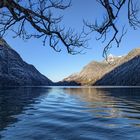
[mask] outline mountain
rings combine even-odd
[[[66,83],[67,82],[71,83],[71,82],[80,84],[81,85],[100,85],[125,86],[136,85],[140,85],[140,48],[138,48],[133,50],[125,56],[117,56],[109,55],[107,59],[101,62],[99,62],[93,61],[84,67],[81,72],[71,75],[63,80],[62,82]]]
[[[139,48],[132,50],[128,55],[123,58],[120,65],[108,73],[107,73],[100,79],[95,82],[94,85],[106,85],[115,86],[113,85],[118,86],[140,86],[140,48]]]
[[[74,74],[71,75],[63,80],[64,83],[68,82],[71,83],[69,82],[77,83],[81,85],[91,85],[101,78],[104,74],[110,71],[115,67],[117,66],[119,62],[123,57],[124,56],[115,57],[117,56],[109,55],[107,59],[108,60],[105,60],[101,62],[99,62],[93,61],[84,67],[81,71],[81,72]]]
[[[44,85],[52,85],[52,81],[47,78],[43,75],[32,65],[28,64],[22,60],[22,59],[19,54],[15,51],[7,44],[5,40],[1,38],[0,41],[0,86],[27,86]]]

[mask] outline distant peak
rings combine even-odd
[[[131,51],[140,51],[140,48],[136,48]]]
[[[119,59],[123,57],[123,54],[122,56],[120,55],[121,56],[116,56],[112,54],[109,54],[107,57],[106,61],[110,63],[113,63]]]
[[[108,57],[116,57],[112,54],[109,54]]]
[[[136,55],[134,54],[140,53],[140,48],[136,48],[134,49],[127,54],[131,55],[130,54]]]

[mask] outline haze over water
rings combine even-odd
[[[65,140],[127,140],[140,140],[140,88],[93,88],[87,87],[83,88],[79,87],[56,87],[52,88],[46,87],[35,87],[33,88],[18,88],[0,89],[0,139],[3,140]]]

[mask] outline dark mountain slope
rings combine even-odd
[[[66,78],[60,84],[67,83],[67,85],[70,83],[77,83],[83,85],[107,85],[124,86],[135,85],[139,85],[140,81],[140,57],[140,48],[137,48],[128,53],[126,56],[121,56],[117,57],[113,56],[114,55],[109,56],[108,61],[106,61],[98,62],[94,61],[85,66],[82,70],[82,71],[76,74],[73,74]]]
[[[0,39],[0,86],[25,86],[44,85],[52,85],[52,81],[47,78],[43,75],[32,65],[28,64],[22,60],[22,59],[19,54],[10,47],[5,41],[6,40]]]
[[[132,59],[124,63],[117,67],[113,70],[102,77],[100,80],[96,81],[94,85],[108,85],[115,86],[113,85],[118,86],[140,86],[140,55],[136,56]]]

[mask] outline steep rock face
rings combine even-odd
[[[80,73],[74,74],[64,79],[63,82],[69,82],[74,81],[72,82],[80,83],[82,85],[91,85],[101,78],[106,73],[110,71],[119,64],[119,61],[124,57],[115,57],[111,55],[109,56],[107,61],[105,60],[101,62],[98,62],[94,61],[90,63],[86,66],[84,67]]]
[[[60,81],[53,84],[55,86],[81,86],[81,83],[80,83],[73,81]]]
[[[67,81],[71,82],[69,81],[74,81],[78,83],[81,83],[81,85],[88,85],[92,82],[97,80],[95,79],[99,79],[101,74],[103,71],[103,69],[105,69],[109,66],[105,63],[95,62],[91,62],[91,63],[84,67],[83,69],[80,73],[73,75],[70,76],[64,79],[63,81]]]
[[[125,57],[124,58],[122,61],[121,65],[120,65],[114,69],[110,72],[103,76],[100,80],[96,81],[94,85],[108,85],[115,86],[113,85],[118,86],[140,86],[140,49],[135,49],[133,50]]]
[[[138,48],[133,50],[125,56],[122,56],[116,57],[112,55],[109,56],[107,61],[105,60],[101,62],[96,62],[94,61],[85,66],[82,71],[76,74],[70,76],[64,79],[63,82],[72,82],[79,83],[82,85],[103,85],[128,86],[132,85],[132,86],[136,85],[140,85],[140,48]]]
[[[0,39],[0,86],[21,86],[28,85],[26,86],[35,85],[52,85],[52,81],[47,78],[40,73],[33,65],[28,64],[22,60],[22,59],[19,54],[12,49],[5,41],[6,40]]]

